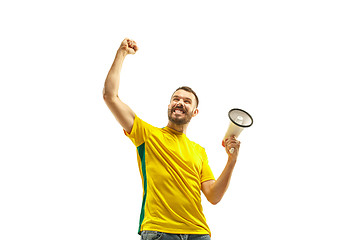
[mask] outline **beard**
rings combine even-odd
[[[189,112],[187,111],[183,108],[174,106],[170,109],[168,109],[168,120],[177,125],[184,125],[188,123],[189,123],[192,118],[192,112]],[[175,109],[178,109],[184,112],[181,116],[175,116],[178,115],[174,113]]]

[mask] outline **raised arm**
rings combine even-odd
[[[126,38],[122,42],[117,52],[116,56],[105,81],[103,92],[103,97],[105,102],[119,123],[120,123],[124,130],[130,133],[134,122],[135,114],[125,103],[121,101],[118,95],[119,86],[120,78],[120,74],[125,57],[129,54],[135,54],[138,49],[136,42]]]

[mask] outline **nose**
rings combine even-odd
[[[184,106],[184,102],[181,98],[177,103],[176,106]]]

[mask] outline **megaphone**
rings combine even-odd
[[[228,114],[230,121],[230,123],[224,138],[223,141],[231,136],[235,136],[237,138],[243,130],[245,128],[249,127],[253,124],[253,120],[250,114],[245,111],[241,109],[240,109],[235,108],[230,110]],[[234,148],[232,148],[228,151],[232,154],[234,152]]]

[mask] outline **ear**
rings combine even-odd
[[[194,118],[197,114],[198,116],[199,111],[197,107],[193,112],[193,116]]]

